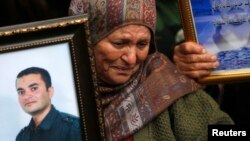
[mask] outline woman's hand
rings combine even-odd
[[[194,42],[185,42],[181,44],[176,46],[174,50],[174,54],[173,58],[175,63],[181,72],[189,77],[194,78],[200,78],[209,75],[212,70],[219,66],[219,62],[217,60],[216,56],[212,54],[207,53],[204,47]]]

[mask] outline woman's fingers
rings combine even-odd
[[[175,63],[180,71],[184,74],[192,78],[198,78],[203,77],[209,75],[211,71],[219,66],[219,62],[217,60],[216,56],[212,54],[206,53],[205,48],[201,46],[196,43],[192,42],[187,42],[176,46],[173,58]]]

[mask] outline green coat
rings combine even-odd
[[[213,124],[235,124],[232,120],[227,114],[220,110],[218,105],[208,94],[200,90],[196,92],[185,96],[176,101],[175,103],[164,112],[147,126],[134,135],[134,141],[207,141],[207,135],[208,125]]]

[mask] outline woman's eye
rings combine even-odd
[[[124,42],[118,42],[120,41],[116,42],[113,42],[113,44],[116,48],[120,48],[124,46]]]
[[[141,42],[137,44],[137,47],[141,49],[146,47],[150,44],[147,42]]]

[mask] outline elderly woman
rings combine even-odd
[[[92,44],[95,56],[97,74],[100,81],[100,90],[102,98],[103,114],[105,121],[106,136],[108,141],[123,140],[131,141],[141,140],[145,141],[150,140],[191,140],[207,140],[207,124],[232,124],[233,122],[229,116],[221,111],[216,104],[216,102],[200,89],[199,91],[199,85],[192,80],[179,73],[175,66],[163,55],[157,51],[154,38],[156,17],[155,0],[72,0],[69,11],[71,15],[85,13],[89,13],[89,22],[91,33]]]

